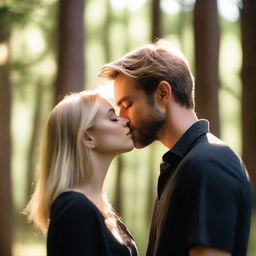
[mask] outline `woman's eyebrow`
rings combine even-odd
[[[112,113],[111,112],[115,114],[115,112],[114,108],[110,108],[107,112],[106,114]]]

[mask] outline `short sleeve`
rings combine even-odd
[[[61,210],[62,211],[57,212],[55,216],[53,216],[49,229],[47,240],[47,256],[72,256],[74,255],[79,256],[89,256],[106,255],[104,247],[105,247],[104,236],[103,236],[101,227],[102,223],[101,217],[88,201],[81,197],[74,197],[73,199],[68,201]]]
[[[187,239],[186,243],[189,248],[196,245],[203,245],[230,252],[232,251],[234,241],[234,237],[238,215],[239,193],[239,189],[236,181],[229,172],[224,171],[218,162],[210,161],[205,160],[191,165],[189,169],[188,182],[185,184],[189,184],[184,191],[184,203],[189,205],[188,222],[187,220],[188,228]]]

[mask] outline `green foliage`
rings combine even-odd
[[[31,17],[31,16],[35,11],[36,10],[41,7],[40,0],[23,0],[21,1],[18,0],[14,1],[10,1],[9,5],[7,3],[0,6],[0,25],[1,29],[0,32],[0,36],[5,35],[3,34],[9,33],[10,29],[15,25],[22,25],[26,24]]]

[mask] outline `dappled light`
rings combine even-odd
[[[1,44],[0,45],[0,65],[3,65],[7,62],[9,50],[7,45],[3,43]]]
[[[3,243],[12,254],[3,254],[0,247],[0,256],[46,256],[46,238],[35,234],[21,213],[33,193],[36,184],[39,148],[43,128],[52,107],[67,94],[78,91],[94,90],[112,103],[118,116],[120,108],[115,105],[113,81],[101,80],[98,75],[103,65],[119,58],[129,51],[146,44],[151,43],[153,38],[164,38],[184,53],[190,64],[192,72],[195,76],[196,100],[196,112],[200,118],[210,120],[210,129],[227,144],[244,160],[253,183],[256,182],[255,167],[256,141],[255,137],[256,121],[252,116],[255,105],[255,87],[253,74],[256,70],[252,60],[255,55],[255,27],[251,28],[245,20],[248,14],[242,15],[243,1],[235,0],[215,0],[218,5],[218,11],[210,10],[206,23],[204,15],[195,14],[195,0],[108,0],[68,1],[74,12],[67,10],[60,19],[60,0],[46,0],[36,1],[30,6],[29,0],[23,1],[25,7],[20,8],[21,0],[0,1],[0,108],[2,109],[0,119],[0,153],[1,185],[8,196],[0,201],[1,211],[7,211],[0,223],[11,223]],[[112,204],[133,236],[141,256],[146,254],[153,207],[157,193],[157,184],[162,156],[168,149],[158,141],[143,149],[135,149],[115,159],[111,164],[104,183],[104,188],[108,195]],[[247,256],[254,256],[256,252],[256,221],[254,216],[252,223]],[[158,4],[157,13],[152,10],[153,2]],[[213,25],[210,29],[202,24]],[[14,220],[9,217],[14,212]],[[251,52],[247,47],[252,44]]]
[[[34,244],[26,245],[18,243],[13,245],[13,251],[14,255],[23,256],[36,256],[34,255],[46,256],[45,247],[43,244]]]

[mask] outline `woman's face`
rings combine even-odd
[[[119,118],[115,113],[113,106],[105,99],[100,100],[99,108],[96,115],[95,120],[93,127],[90,132],[94,139],[95,145],[94,151],[96,149],[99,153],[104,154],[116,155],[132,150],[134,146],[131,133],[127,125],[129,120],[125,118]]]

